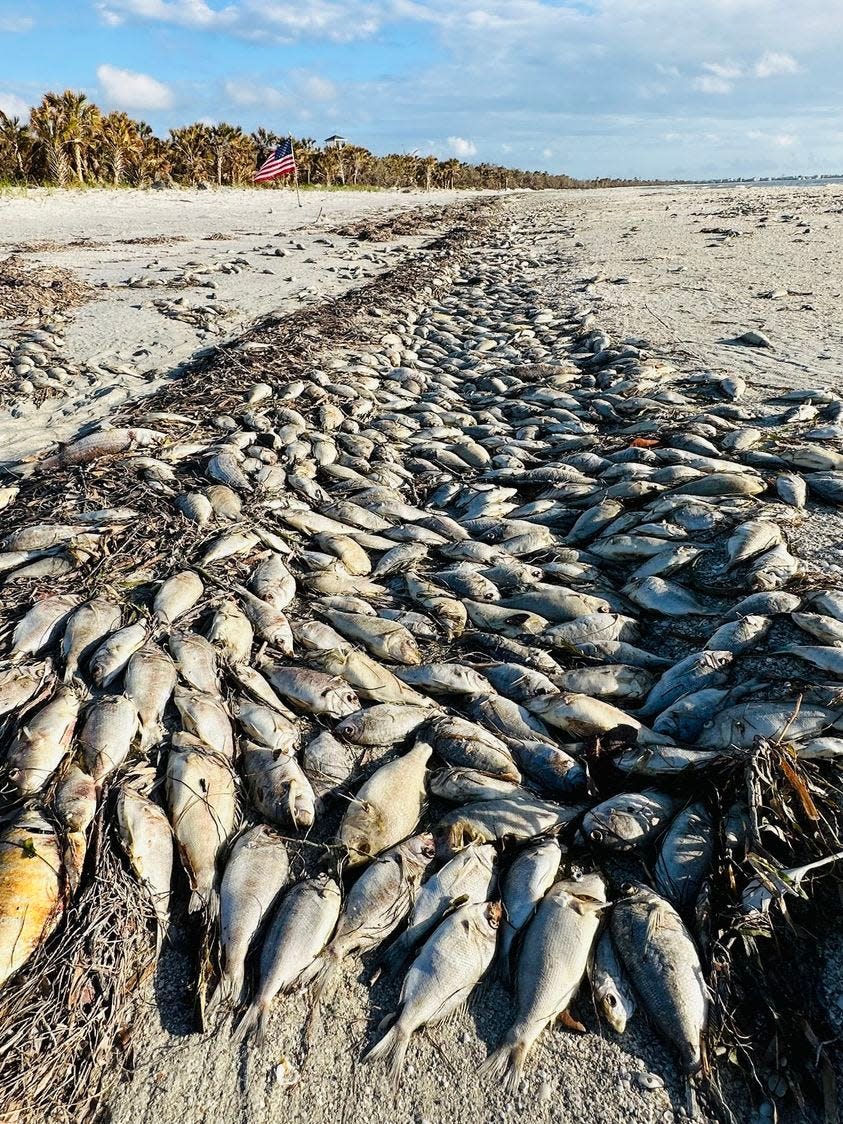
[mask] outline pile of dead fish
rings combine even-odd
[[[843,596],[789,549],[806,504],[843,499],[841,401],[822,389],[751,407],[736,403],[743,387],[725,378],[683,379],[636,341],[613,342],[586,308],[573,315],[542,306],[505,253],[472,262],[437,301],[422,290],[384,338],[291,379],[267,359],[239,406],[205,429],[160,413],[156,427],[101,430],[68,446],[35,473],[91,471],[114,456],[181,526],[172,555],[164,532],[154,571],[121,588],[97,577],[137,521],[123,506],[22,525],[0,537],[4,589],[19,598],[20,576],[58,583],[10,612],[0,686],[7,816],[0,838],[0,981],[8,980],[55,928],[84,870],[88,830],[101,799],[112,799],[128,861],[153,898],[161,942],[180,897],[171,887],[176,862],[189,881],[189,907],[218,945],[219,974],[210,1002],[233,1013],[238,1039],[265,1028],[277,996],[312,984],[315,1002],[328,1002],[347,962],[379,949],[379,967],[404,977],[397,1013],[368,1056],[385,1059],[397,1078],[414,1031],[460,1007],[493,964],[516,991],[510,1029],[486,1066],[515,1085],[534,1043],[554,1017],[579,1027],[571,1006],[587,977],[598,1009],[619,1035],[638,1005],[692,1074],[700,1068],[709,1002],[703,902],[714,861],[733,855],[735,914],[765,913],[797,880],[754,878],[747,851],[776,856],[775,830],[740,801],[721,803],[729,781],[765,743],[787,744],[794,760],[832,768],[843,750]],[[294,838],[308,837],[306,877],[291,880]],[[27,484],[3,489],[4,520],[15,513]]]

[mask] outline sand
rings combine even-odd
[[[199,348],[216,345],[257,318],[274,311],[287,312],[339,294],[389,268],[403,251],[422,242],[421,233],[377,244],[331,232],[352,221],[431,206],[433,194],[394,192],[303,192],[301,208],[290,190],[54,191],[37,189],[0,196],[0,262],[14,250],[26,265],[66,269],[93,288],[92,298],[75,311],[60,359],[82,367],[78,377],[37,403],[10,390],[11,372],[0,352],[0,463],[30,456],[72,436],[82,424],[95,422],[134,399],[150,394]],[[173,318],[153,302],[164,300],[191,307],[213,305],[221,314],[210,331]],[[14,329],[16,322],[0,319],[0,341]],[[437,205],[454,200],[456,192],[436,192]],[[126,284],[133,279],[143,282],[141,289]],[[196,280],[182,282],[185,271]]]
[[[112,1124],[252,1124],[269,1119],[382,1124],[490,1124],[518,1120],[621,1124],[675,1120],[684,1104],[684,1089],[669,1048],[640,1016],[620,1039],[600,1024],[585,998],[576,1007],[590,1034],[582,1038],[554,1029],[543,1034],[532,1054],[525,1083],[514,1097],[478,1077],[478,1066],[505,1032],[513,1000],[497,983],[489,983],[454,1021],[417,1038],[397,1097],[393,1097],[380,1070],[361,1066],[358,1058],[397,996],[392,984],[368,985],[369,964],[348,966],[309,1050],[302,1039],[307,1003],[298,997],[278,1005],[265,1043],[245,1051],[230,1046],[228,1023],[205,1035],[194,1034],[190,992],[197,932],[178,919],[156,979],[143,995],[131,1036],[134,1071],[105,1108]],[[518,195],[505,204],[514,221],[497,251],[540,290],[548,307],[564,310],[589,303],[613,337],[647,339],[648,349],[671,357],[680,371],[741,372],[750,384],[749,394],[771,387],[838,385],[843,355],[835,305],[843,280],[840,188],[802,189],[640,189]],[[334,247],[320,243],[324,228],[366,208],[416,206],[442,197],[326,196],[323,215],[298,216],[287,198],[258,216],[253,194],[177,193],[164,195],[100,194],[87,222],[84,196],[39,195],[0,203],[5,238],[70,240],[81,235],[111,241],[107,248],[40,251],[32,260],[70,265],[91,282],[140,272],[147,262],[250,259],[249,273],[220,277],[219,297],[238,306],[234,327],[279,306],[297,307],[293,289],[306,285],[326,297],[348,283],[329,270],[352,262],[372,271],[386,269],[423,238],[372,247],[327,235]],[[129,327],[150,291],[107,292],[77,312],[69,336],[81,357],[105,346],[121,351],[153,344],[157,370],[166,351],[186,357],[191,347],[207,345],[146,308],[139,310],[147,329]],[[71,431],[79,419],[46,420],[47,435],[28,417],[16,448],[30,449]],[[186,233],[191,241],[151,247],[114,245],[116,237]],[[751,349],[726,342],[752,327],[766,332],[776,349]],[[289,1089],[276,1079],[283,1062],[301,1071],[301,1082]],[[750,1112],[738,1091],[733,1092],[737,1120],[752,1122],[770,1118]],[[232,244],[204,240],[222,226],[241,228]],[[826,520],[823,541],[829,548],[842,537],[838,518]],[[268,244],[292,250],[281,266],[257,247]],[[115,377],[117,390],[135,396],[141,386]],[[14,442],[15,422],[5,420],[0,439]],[[738,236],[703,234],[712,226],[742,231]],[[829,999],[836,1001],[840,972],[831,975]],[[259,271],[268,263],[278,271],[263,283]],[[783,215],[799,215],[809,229]],[[289,234],[298,217],[308,223]],[[792,295],[763,296],[778,288]],[[309,247],[293,253],[292,241]]]

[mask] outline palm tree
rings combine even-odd
[[[231,167],[231,157],[239,137],[242,137],[242,130],[225,122],[220,122],[211,128],[208,135],[208,147],[213,159],[217,185],[221,186],[223,182],[223,174],[226,163]]]
[[[420,160],[419,167],[423,177],[424,191],[430,191],[432,186],[433,175],[438,166],[438,162],[436,157],[432,155],[428,155]]]
[[[256,150],[256,162],[255,166],[258,167],[265,162],[265,161],[280,141],[280,137],[276,134],[267,130],[264,127],[260,127],[251,134],[251,140]]]
[[[172,156],[175,178],[185,179],[193,184],[207,178],[209,154],[208,126],[196,123],[170,131],[170,151]]]
[[[25,182],[32,148],[32,139],[27,125],[22,123],[18,117],[8,115],[0,110],[0,171],[10,174],[14,178]]]
[[[366,174],[371,172],[373,157],[371,152],[363,146],[355,145],[346,145],[342,151],[344,158],[350,165],[352,185],[358,185]]]
[[[65,149],[69,136],[66,121],[60,107],[60,96],[49,92],[44,95],[40,104],[32,110],[30,118],[30,128],[34,136],[39,155],[50,179],[59,187],[65,187],[71,172]]]
[[[450,158],[442,164],[443,185],[451,189],[455,187],[455,182],[460,172],[462,166],[459,160],[455,158]]]
[[[111,183],[116,186],[122,183],[127,164],[138,157],[143,150],[144,145],[138,130],[137,123],[122,111],[114,111],[101,119],[99,133],[101,141],[102,162],[108,168],[111,178]]]
[[[306,183],[310,185],[312,181],[312,176],[317,165],[318,149],[315,139],[310,137],[303,137],[294,141],[294,150],[297,168],[303,172],[305,176]]]
[[[100,112],[97,106],[89,102],[84,93],[66,89],[59,97],[59,111],[63,117],[67,144],[72,156],[76,177],[80,183],[84,182],[85,174],[85,156],[95,137],[100,118]]]

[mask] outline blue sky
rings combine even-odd
[[[843,4],[838,0],[26,0],[0,0],[0,108],[23,116],[44,89],[79,88],[105,108],[123,108],[160,131],[194,120],[226,120],[321,138],[338,132],[378,152],[412,150],[587,176],[702,177],[843,171]]]

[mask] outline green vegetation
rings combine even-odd
[[[170,130],[166,139],[155,136],[150,126],[119,111],[105,114],[82,93],[66,89],[62,94],[48,92],[31,112],[28,125],[0,111],[0,185],[105,186],[147,187],[154,183],[238,185],[250,184],[255,168],[266,159],[281,138],[262,127],[248,135],[240,127],[222,122],[214,125],[197,123]],[[332,189],[357,188],[565,188],[588,186],[615,186],[628,181],[607,180],[579,181],[568,176],[506,168],[486,163],[468,165],[454,158],[442,160],[433,155],[393,154],[378,156],[358,144],[321,147],[310,137],[293,138],[301,185]]]

